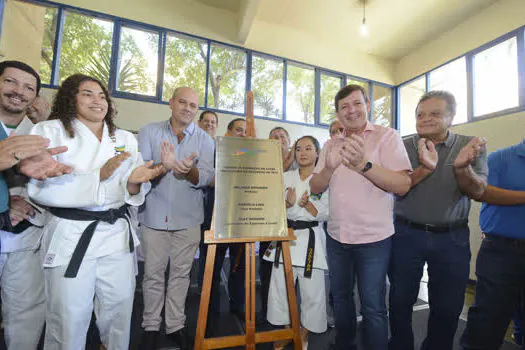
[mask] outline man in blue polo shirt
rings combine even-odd
[[[485,202],[482,207],[480,215],[480,226],[485,235],[477,259],[476,269],[477,283],[474,303],[469,309],[467,325],[461,340],[464,349],[499,349],[510,321],[518,303],[520,293],[525,289],[525,182],[523,178],[525,174],[525,143],[518,144],[495,152],[489,155],[488,160],[489,171],[488,182],[489,186],[479,200]]]

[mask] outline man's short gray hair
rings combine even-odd
[[[416,110],[422,102],[434,98],[442,99],[447,103],[446,110],[451,114],[452,118],[456,115],[456,111],[457,105],[456,100],[453,94],[447,91],[441,90],[436,90],[434,91],[430,91],[426,93],[420,98],[416,107]]]

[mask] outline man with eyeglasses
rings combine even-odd
[[[336,119],[330,124],[329,129],[330,139],[344,138],[345,136],[344,126],[342,125],[340,121]]]
[[[410,191],[405,195],[396,197],[395,208],[395,233],[392,244],[392,253],[389,272],[390,286],[389,303],[391,336],[389,350],[413,350],[412,311],[417,299],[425,262],[428,266],[428,290],[430,310],[426,337],[421,348],[431,350],[452,350],[454,337],[464,302],[465,290],[469,275],[470,254],[468,216],[470,208],[470,198],[478,198],[486,188],[487,165],[484,139],[460,135],[449,130],[456,112],[456,101],[451,93],[444,91],[431,91],[421,97],[416,108],[416,135],[405,138],[404,144],[414,170],[410,175],[412,182]]]

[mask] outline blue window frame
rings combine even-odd
[[[460,124],[500,116],[525,110],[525,25],[494,40],[449,61],[427,72],[399,85],[395,88],[397,125],[403,136],[415,131],[415,126],[409,125],[415,114],[415,110],[409,111],[411,104],[415,109],[414,92],[415,84],[420,97],[425,92],[435,89],[446,89],[457,95],[458,103],[458,113],[467,113],[455,120],[453,124]],[[452,77],[447,81],[436,82],[441,79],[448,75]],[[458,80],[458,75],[467,80],[463,82]],[[451,80],[457,80],[454,84]]]
[[[52,45],[53,58],[50,77],[44,87],[57,88],[59,83],[60,54],[64,32],[65,11],[73,12],[113,22],[108,88],[114,97],[166,104],[169,99],[169,91],[165,91],[173,88],[173,84],[180,83],[174,79],[174,72],[170,70],[174,61],[169,57],[174,53],[170,49],[170,43],[175,37],[194,42],[200,43],[205,51],[205,61],[201,62],[200,73],[205,70],[205,82],[203,77],[196,86],[202,96],[200,108],[235,115],[244,115],[245,111],[244,97],[247,90],[257,88],[257,76],[260,72],[254,70],[254,58],[257,64],[262,57],[282,63],[282,86],[277,87],[278,93],[270,98],[274,100],[271,115],[262,115],[260,108],[256,116],[263,119],[274,120],[279,119],[289,123],[326,127],[321,118],[321,76],[340,76],[342,86],[348,82],[356,81],[367,86],[369,93],[374,83],[389,88],[394,95],[394,86],[359,77],[351,76],[341,72],[337,72],[276,56],[169,29],[75,7],[43,0],[18,0],[57,9],[56,16],[55,39]],[[234,78],[235,83],[244,87],[244,91],[235,91],[235,98],[230,98],[222,104],[214,102],[210,70],[213,70],[213,51],[215,47],[231,52],[241,52],[245,54],[243,72]],[[156,60],[141,73],[150,79],[149,86],[137,88],[122,85],[123,69],[130,51],[123,46],[122,38],[132,32],[136,34],[136,41],[150,45],[150,52],[141,52],[150,60]],[[294,117],[295,109],[286,110],[287,105],[293,105],[292,100],[298,98],[294,94],[293,81],[288,81],[288,76],[293,76],[297,67],[307,67],[309,74],[313,76],[311,90],[306,94],[309,99],[304,105],[308,105],[308,111],[300,118]],[[243,97],[242,106],[238,105],[241,94]],[[0,0],[1,5],[6,0]],[[234,84],[230,83],[230,90]]]

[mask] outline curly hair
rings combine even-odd
[[[74,137],[74,131],[72,125],[72,121],[77,118],[77,102],[76,97],[79,92],[79,88],[82,83],[86,81],[91,81],[97,83],[103,91],[108,104],[108,109],[104,119],[108,127],[109,134],[113,136],[116,129],[114,122],[114,106],[110,98],[109,93],[105,86],[97,79],[83,74],[75,74],[68,77],[60,86],[55,97],[51,113],[49,119],[57,119],[61,121],[68,135],[72,138]]]

